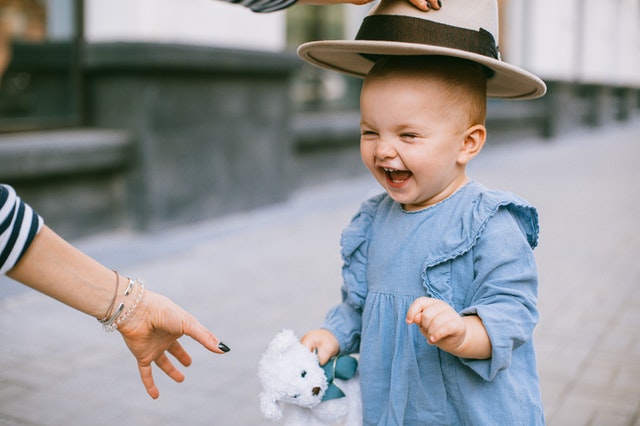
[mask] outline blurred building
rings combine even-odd
[[[360,172],[357,162],[358,126],[357,99],[360,81],[309,67],[296,58],[295,47],[304,40],[353,37],[368,7],[342,5],[326,7],[299,6],[271,14],[256,14],[241,6],[213,0],[0,0],[0,70],[3,74],[0,90],[0,181],[14,185],[24,199],[34,206],[57,231],[70,238],[124,227],[144,231],[201,220],[283,200],[299,186]],[[638,112],[640,78],[640,0],[616,0],[608,2],[568,0],[547,5],[519,0],[501,0],[501,50],[504,59],[538,74],[549,84],[549,94],[538,102],[490,101],[488,125],[491,133],[512,138],[535,134],[551,137],[579,126],[591,126],[628,118]]]

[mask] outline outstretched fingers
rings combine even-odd
[[[230,351],[229,347],[224,344],[210,331],[197,320],[194,317],[190,316],[184,321],[184,334],[197,341],[207,349],[215,353],[222,354]]]
[[[153,377],[152,365],[139,363],[138,367],[141,379],[148,394],[154,399],[159,398],[159,391],[156,386]],[[169,358],[163,353],[154,360],[154,362],[159,368],[172,379],[179,383],[183,381],[185,377],[183,373],[175,367]],[[184,366],[189,366],[192,360],[190,356],[179,343],[176,341],[166,350]]]
[[[158,357],[154,361],[159,368],[166,374],[175,381],[179,383],[183,381],[184,377],[183,373],[178,370],[173,364],[167,356],[164,353]]]
[[[144,364],[138,364],[139,373],[144,386],[147,392],[153,399],[157,399],[159,396],[159,391],[156,386],[154,382],[152,372],[152,368],[150,364],[142,365]]]
[[[191,357],[181,345],[178,341],[174,341],[168,348],[167,351],[175,358],[184,366],[187,367],[191,365],[192,361]]]

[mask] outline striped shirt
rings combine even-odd
[[[225,0],[231,3],[239,4],[248,8],[255,12],[260,12],[264,13],[278,11],[286,8],[296,3],[296,0]]]
[[[13,188],[7,185],[0,184],[0,273],[3,274],[15,266],[31,243],[43,224],[42,218],[28,205],[21,201]]]

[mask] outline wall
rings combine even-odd
[[[289,172],[293,148],[288,91],[290,76],[300,63],[291,55],[190,46],[141,43],[96,43],[88,47],[86,54],[87,124],[91,126],[123,129],[128,131],[136,142],[129,182],[128,203],[135,228],[148,230],[179,223],[191,222],[284,200],[292,189]]]
[[[502,14],[500,44],[505,60],[539,75],[548,85],[547,134],[551,136],[585,124],[595,126],[626,117],[637,107],[638,90],[640,86],[640,21],[640,2],[636,0],[613,0],[606,2],[594,0],[568,0],[543,6],[537,3],[521,0],[500,0]]]
[[[285,12],[278,12],[265,14],[255,13],[244,7],[217,0],[85,0],[85,30],[86,38],[90,43],[116,41],[178,43],[257,50],[276,51],[282,50],[285,45]]]

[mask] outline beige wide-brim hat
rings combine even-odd
[[[498,9],[496,0],[443,0],[441,10],[420,11],[407,0],[382,0],[364,19],[355,40],[329,40],[304,43],[297,50],[302,59],[319,67],[363,78],[372,67],[376,57],[380,55],[439,55],[457,57],[474,61],[494,71],[487,81],[487,96],[495,98],[518,99],[531,99],[543,96],[546,91],[546,85],[540,78],[520,68],[502,61],[498,49]]]

